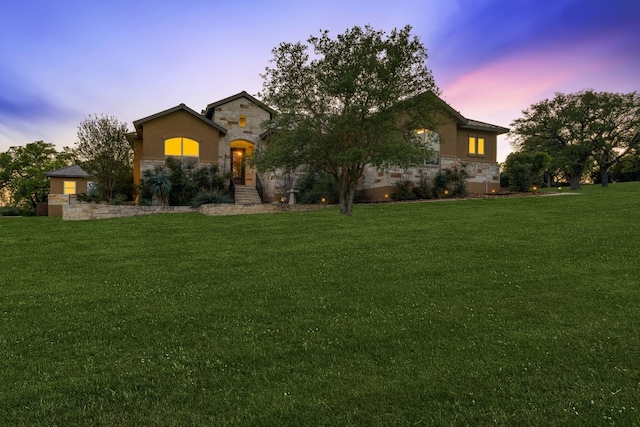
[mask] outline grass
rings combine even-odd
[[[214,217],[193,214],[166,215],[86,222],[64,222],[55,218],[0,218],[0,425],[146,425],[150,426],[227,425],[639,425],[640,416],[640,183],[584,188],[579,196],[509,198],[427,203],[359,205],[350,219],[331,209],[310,213]]]

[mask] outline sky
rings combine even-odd
[[[75,146],[77,127],[88,115],[103,114],[116,117],[133,128],[132,122],[182,103],[199,112],[211,103],[243,91],[256,96],[263,86],[261,74],[270,63],[271,50],[283,42],[302,42],[326,29],[333,37],[354,26],[369,26],[386,32],[409,25],[428,50],[427,68],[431,69],[443,99],[467,118],[507,127],[532,104],[554,96],[556,92],[570,93],[586,89],[626,93],[640,90],[640,0],[394,0],[324,0],[320,3],[296,0],[246,1],[198,0],[113,0],[102,2],[80,0],[3,0],[0,16],[0,152],[41,139],[60,148]],[[507,136],[498,138],[498,161],[503,161],[511,150]]]

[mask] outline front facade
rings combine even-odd
[[[200,166],[218,165],[220,172],[229,175],[235,186],[258,190],[262,202],[271,202],[283,199],[286,190],[283,177],[276,173],[259,173],[246,161],[261,144],[267,134],[260,125],[275,114],[273,110],[246,92],[242,92],[210,104],[199,114],[183,104],[133,122],[136,132],[128,137],[134,148],[134,183],[138,185],[143,172],[158,165],[163,165],[169,156]],[[362,198],[374,201],[387,199],[393,192],[397,181],[406,180],[416,183],[423,179],[432,179],[440,170],[457,168],[465,171],[468,177],[468,190],[472,193],[491,193],[499,190],[499,166],[496,161],[497,135],[507,132],[506,128],[467,119],[439,98],[446,121],[433,132],[417,130],[418,134],[431,135],[428,143],[432,144],[435,154],[433,161],[425,163],[422,167],[409,170],[392,170],[382,172],[372,167],[366,168],[358,190]]]
[[[50,188],[48,196],[48,216],[62,216],[62,209],[63,205],[71,204],[76,202],[78,195],[91,193],[95,188],[94,183],[91,179],[90,175],[77,165],[70,166],[45,173],[45,176],[50,177]]]

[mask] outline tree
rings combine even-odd
[[[545,151],[553,157],[551,167],[560,169],[568,179],[573,190],[578,189],[580,181],[590,160],[595,161],[600,168],[603,186],[607,184],[606,174],[608,169],[640,144],[640,99],[636,92],[625,94],[601,92],[587,90],[571,94],[556,93],[553,99],[541,101],[523,112],[523,117],[515,120],[512,124],[511,136],[515,138],[512,144],[517,150],[530,152]]]
[[[594,140],[595,144],[592,156],[598,166],[600,183],[604,188],[609,184],[608,173],[609,169],[635,150],[640,149],[640,95],[636,92],[625,94],[604,92],[599,94],[599,109],[596,119],[598,128]]]
[[[551,163],[551,156],[545,152],[527,153],[529,152],[513,152],[506,158],[505,165],[505,173],[509,180],[509,185],[512,190],[522,192],[529,191],[534,185],[539,186],[543,180],[543,175],[548,169]]]
[[[119,190],[127,193],[132,181],[132,169],[133,151],[125,136],[128,132],[126,123],[120,121],[114,116],[90,115],[78,126],[77,137],[77,146],[76,151],[82,164],[83,169],[93,177],[103,200],[111,200],[117,195]]]
[[[263,90],[259,96],[278,113],[265,124],[270,133],[261,150],[257,151],[254,160],[260,170],[281,168],[292,170],[300,164],[307,164],[313,169],[322,170],[331,175],[338,185],[340,212],[351,216],[355,194],[366,164],[383,169],[390,166],[409,167],[423,163],[431,154],[429,148],[420,142],[415,133],[417,129],[434,129],[433,100],[427,92],[436,90],[432,75],[425,65],[426,50],[418,38],[410,35],[411,27],[391,31],[389,35],[368,26],[361,28],[356,26],[333,39],[324,31],[317,37],[311,36],[306,43],[282,43],[272,50],[274,67],[267,67],[264,75]],[[309,44],[313,49],[313,60],[308,52]]]
[[[46,202],[50,187],[49,180],[43,173],[68,166],[72,163],[73,154],[70,150],[65,148],[62,152],[58,152],[53,144],[42,141],[37,141],[23,146],[11,147],[7,152],[0,154],[0,187],[8,190],[11,204],[17,206],[24,206],[34,210],[37,202]]]
[[[640,150],[636,150],[635,152],[628,154],[611,168],[611,178],[616,182],[636,181],[640,181]]]

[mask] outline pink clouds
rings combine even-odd
[[[598,40],[584,41],[578,45],[568,46],[560,46],[554,49],[539,48],[532,52],[521,52],[511,56],[506,56],[495,62],[469,71],[446,83],[442,87],[443,98],[467,117],[507,127],[512,121],[520,116],[522,111],[534,103],[553,96],[557,92],[573,92],[588,88],[603,91],[629,92],[637,89],[638,77],[626,74],[620,71],[630,68],[628,63],[636,59],[619,54],[614,38],[603,38]],[[503,160],[508,154],[510,149],[503,135],[499,149],[499,160]]]

